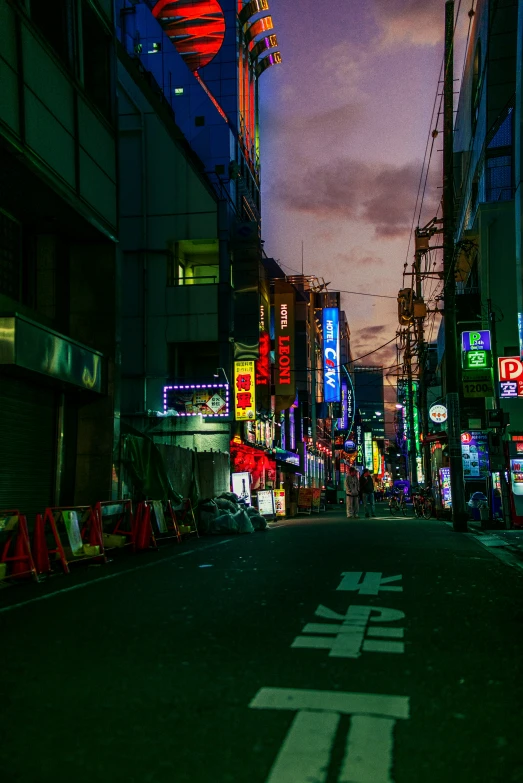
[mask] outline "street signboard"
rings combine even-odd
[[[479,330],[477,331],[462,332],[462,350],[465,352],[481,350],[486,351],[491,351],[491,336],[489,330]]]
[[[465,398],[481,398],[494,396],[494,388],[491,370],[463,370],[463,393]]]

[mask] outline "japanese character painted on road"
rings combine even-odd
[[[341,581],[337,589],[339,591],[353,591],[357,592],[361,595],[378,595],[379,591],[403,592],[403,586],[390,585],[391,582],[401,581],[402,575],[383,577],[381,572],[366,572],[364,577],[362,572],[343,572]]]
[[[329,649],[329,657],[358,658],[362,652],[404,653],[404,645],[403,641],[389,641],[393,639],[403,639],[404,627],[387,627],[380,625],[371,625],[367,627],[370,623],[391,623],[405,619],[405,614],[398,610],[381,607],[371,607],[356,605],[350,605],[345,615],[339,614],[321,605],[315,611],[316,616],[336,622],[320,623],[308,623],[302,630],[303,635],[296,637],[291,645],[292,648]],[[364,637],[374,637],[369,639]]]

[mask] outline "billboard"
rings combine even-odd
[[[340,350],[339,327],[339,312],[338,308],[333,307],[323,308],[323,355],[324,377],[324,399],[326,403],[339,402],[341,395],[340,372]]]
[[[283,396],[295,395],[296,391],[295,384],[294,359],[295,347],[295,294],[290,285],[281,284],[277,287],[274,297],[275,345],[275,394]]]
[[[255,403],[255,361],[234,361],[234,387],[235,409],[235,419],[239,421],[254,420],[256,412]]]
[[[163,399],[164,413],[172,414],[180,416],[194,416],[201,415],[207,417],[226,417],[229,413],[229,385],[222,383],[210,383],[208,384],[190,384],[165,386],[163,390]]]

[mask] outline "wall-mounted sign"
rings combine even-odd
[[[180,416],[194,416],[201,415],[207,417],[224,417],[229,415],[229,384],[217,383],[215,384],[171,385],[164,387],[163,393],[164,413],[170,413]]]
[[[344,446],[344,451],[348,453],[349,453],[353,452],[357,450],[357,446],[354,440],[349,439],[345,441]]]
[[[479,370],[475,371],[467,370],[463,370],[463,393],[465,398],[481,398],[494,396],[494,389],[492,375],[492,370],[487,369],[483,371]]]
[[[323,353],[324,375],[324,399],[326,403],[339,402],[341,391],[340,380],[340,351],[339,328],[339,309],[334,307],[323,308]]]
[[[523,397],[523,362],[517,357],[498,357],[498,371],[500,386],[500,398],[510,398]]]
[[[265,386],[270,387],[271,379],[270,346],[269,321],[269,309],[268,304],[264,298],[260,303],[259,340],[259,357],[256,363],[256,384],[259,386]]]
[[[255,407],[255,361],[236,361],[234,364],[234,387],[235,409],[235,417],[237,421],[251,420],[255,419],[256,408]]]
[[[491,336],[489,330],[483,330],[479,331],[462,332],[462,348],[463,352],[478,351],[476,350],[491,351]]]
[[[295,384],[294,360],[295,324],[295,293],[289,284],[279,284],[274,295],[275,347],[275,394],[284,396],[295,395],[296,391]]]
[[[232,473],[231,478],[232,492],[236,494],[239,499],[244,501],[247,505],[251,506],[251,497],[250,476],[250,472],[240,472],[236,473]]]
[[[381,462],[380,458],[380,454],[377,441],[373,440],[372,444],[373,464],[373,472],[375,475],[379,475]]]
[[[348,381],[346,377],[343,377],[341,381],[341,416],[338,420],[338,430],[348,430],[349,424],[348,397],[349,390],[348,385]],[[352,391],[351,393],[351,402],[352,400]]]
[[[464,369],[469,369],[474,370],[491,368],[492,364],[492,355],[490,351],[480,350],[465,352],[462,355],[462,365]]]
[[[440,424],[446,421],[448,417],[447,409],[444,405],[440,404],[435,404],[430,407],[429,412],[429,416],[431,420],[436,423]]]

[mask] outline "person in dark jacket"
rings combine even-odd
[[[360,488],[363,504],[363,509],[366,517],[368,518],[369,516],[376,517],[375,510],[374,487],[374,482],[371,474],[369,470],[365,469],[360,479]]]

